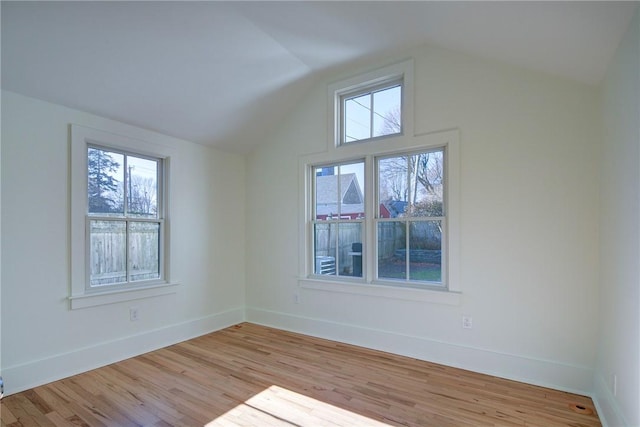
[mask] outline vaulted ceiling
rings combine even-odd
[[[431,44],[554,74],[589,84],[600,83],[638,2],[294,2],[2,2],[2,88],[192,141],[244,153],[260,144],[260,135],[282,119],[320,73],[353,60],[424,44]]]

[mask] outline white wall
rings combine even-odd
[[[612,426],[640,426],[640,225],[640,47],[640,12],[637,12],[609,68],[603,87],[603,103],[604,133],[602,155],[601,239],[600,310],[601,314],[598,358],[595,379],[595,394],[601,408],[601,416]],[[613,375],[617,376],[617,388],[615,397],[613,391]]]
[[[105,119],[86,113],[3,91],[2,96],[2,321],[2,371],[7,389],[10,393],[173,343],[242,321],[244,317],[245,163],[244,158]],[[78,124],[174,147],[170,175],[171,279],[180,283],[175,294],[72,311],[67,300],[70,291],[69,224],[69,123]],[[139,307],[141,320],[133,323],[129,320],[129,306]]]
[[[598,221],[601,124],[599,91],[594,88],[449,51],[425,47],[333,73],[311,91],[282,124],[247,159],[247,320],[539,384],[587,393],[591,392],[598,323]],[[327,148],[327,85],[332,82],[412,56],[415,60],[415,133],[459,128],[461,137],[461,256],[462,302],[455,306],[336,293],[298,287],[298,226],[298,158]],[[473,330],[461,329],[462,314],[473,316]],[[295,293],[300,292],[300,304],[293,303]]]

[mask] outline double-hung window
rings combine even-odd
[[[87,226],[86,255],[88,264],[86,286],[90,290],[129,286],[163,279],[163,246],[164,232],[162,182],[163,161],[159,158],[149,157],[104,147],[87,145]]]
[[[168,278],[169,264],[167,214],[168,210],[167,183],[169,159],[172,151],[170,147],[72,124],[71,129],[71,291],[70,300],[72,309],[162,295],[175,292]]]
[[[365,210],[363,186],[364,182],[364,161],[358,161],[344,164],[320,165],[312,167],[313,183],[313,217],[312,221],[314,232],[313,250],[314,254],[314,273],[320,275],[330,275],[356,277],[362,277],[362,243],[364,235],[364,226]]]
[[[436,148],[425,151],[376,157],[377,212],[375,217],[377,242],[376,278],[380,280],[398,280],[410,283],[420,282],[438,286],[443,286],[443,271],[446,272],[446,257],[442,257],[443,241],[446,242],[445,179],[444,148]]]

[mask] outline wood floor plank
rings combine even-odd
[[[95,370],[3,398],[0,408],[1,427],[38,426],[151,426],[155,427],[228,426],[436,426],[440,427],[489,426],[555,426],[592,427],[601,426],[591,398],[502,379],[391,354],[251,324],[245,323]],[[578,413],[570,408],[574,403],[594,411],[591,415]]]

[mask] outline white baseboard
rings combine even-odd
[[[603,427],[622,427],[631,425],[627,421],[605,380],[600,374],[595,374],[595,380],[593,398],[599,417]]]
[[[269,311],[256,308],[246,307],[246,321],[290,331],[383,351],[499,377],[573,393],[590,396],[592,391],[593,370],[587,367],[571,365],[559,362],[503,353],[424,338],[365,328],[357,326]]]
[[[182,323],[103,343],[34,361],[22,364],[3,368],[2,373],[5,386],[5,396],[110,364],[119,361],[142,354],[237,324],[244,321],[244,308],[238,308]]]

